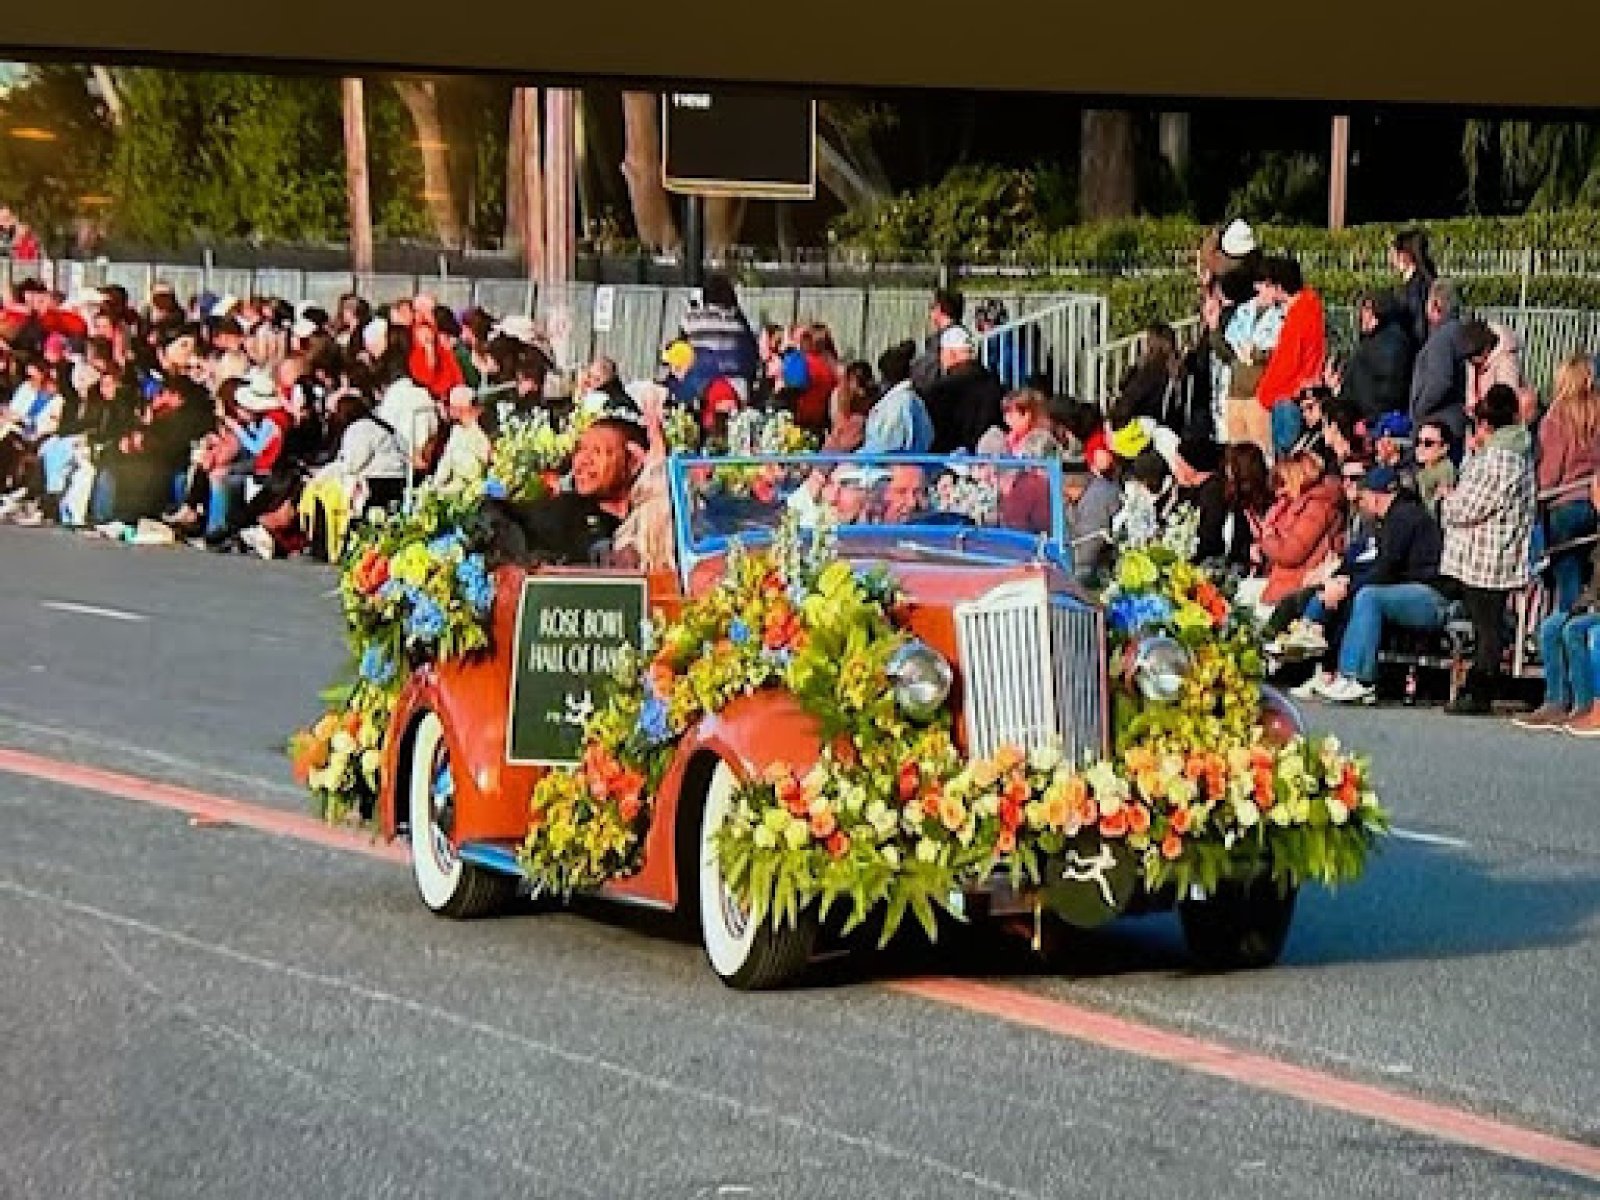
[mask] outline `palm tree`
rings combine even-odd
[[[1576,123],[1468,120],[1463,137],[1463,156],[1467,172],[1469,204],[1477,208],[1480,188],[1489,169],[1498,163],[1502,196],[1513,205],[1537,210],[1600,204],[1600,139],[1593,125]]]

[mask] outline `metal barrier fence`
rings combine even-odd
[[[1524,379],[1548,401],[1560,363],[1572,354],[1600,354],[1600,311],[1526,308],[1503,306],[1466,309],[1464,316],[1507,327],[1517,335],[1520,343],[1519,359]],[[1142,358],[1148,337],[1141,333],[1100,344],[1093,352],[1092,386],[1086,394],[1103,408],[1109,404],[1127,371]],[[1347,306],[1329,306],[1326,312],[1327,345],[1329,354],[1347,362],[1359,339],[1356,310]],[[1199,333],[1199,318],[1193,317],[1173,324],[1181,345],[1190,345]]]
[[[985,333],[979,339],[979,359],[998,375],[1007,388],[1016,388],[1042,376],[1053,395],[1085,395],[1095,363],[1095,353],[1105,339],[1109,322],[1109,306],[1102,297],[1075,296],[1044,307]]]

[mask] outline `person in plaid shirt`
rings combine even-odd
[[[1489,713],[1504,649],[1504,621],[1507,599],[1530,582],[1530,542],[1536,509],[1536,491],[1531,461],[1525,451],[1526,433],[1521,429],[1518,396],[1512,388],[1500,383],[1487,390],[1476,412],[1476,426],[1458,483],[1445,494],[1438,511],[1444,537],[1440,569],[1446,589],[1460,598],[1474,626],[1475,653],[1467,686],[1448,709],[1459,714]]]

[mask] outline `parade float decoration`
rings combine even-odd
[[[821,729],[823,750],[814,762],[773,764],[740,787],[714,839],[723,877],[753,922],[792,923],[805,911],[845,910],[847,928],[877,916],[886,941],[910,914],[931,936],[961,890],[1001,874],[1018,887],[1040,884],[1044,864],[1068,851],[1091,863],[1112,849],[1131,859],[1145,889],[1212,892],[1228,883],[1266,878],[1286,888],[1354,880],[1387,822],[1364,762],[1327,737],[1267,737],[1262,728],[1260,632],[1220,579],[1193,564],[1192,513],[1123,541],[1102,602],[1108,628],[1113,736],[1109,755],[1074,762],[1049,746],[963,757],[948,707],[911,715],[895,697],[908,645],[902,597],[891,575],[845,560],[826,526],[802,530],[789,518],[760,549],[729,544],[720,582],[686,601],[672,619],[651,618],[639,653],[621,655],[612,690],[585,723],[581,762],[545,771],[534,785],[517,867],[534,892],[566,897],[638,871],[656,789],[686,732],[740,698],[772,688],[790,692]],[[486,649],[492,596],[482,497],[514,492],[499,477],[524,451],[506,451],[477,495],[423,498],[413,513],[361,528],[344,561],[341,594],[352,643],[354,678],[323,718],[295,741],[296,766],[331,820],[372,811],[374,755],[403,674],[418,661],[472,656]],[[978,504],[993,486],[966,468],[947,499],[959,509]]]

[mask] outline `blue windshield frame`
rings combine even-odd
[[[738,456],[673,455],[666,462],[676,552],[680,575],[685,587],[696,563],[724,552],[736,538],[752,546],[766,543],[771,532],[742,535],[718,535],[696,539],[692,530],[688,473],[699,468],[772,465],[812,467],[843,466],[883,470],[906,465],[936,469],[977,466],[1045,472],[1050,480],[1051,531],[1045,534],[983,526],[960,526],[935,523],[896,525],[842,525],[835,530],[842,545],[853,538],[879,537],[945,541],[974,563],[1005,562],[1033,559],[1048,561],[1070,572],[1072,567],[1061,466],[1053,459],[966,455],[852,454],[785,454]],[[995,554],[985,554],[980,546],[994,547]]]

